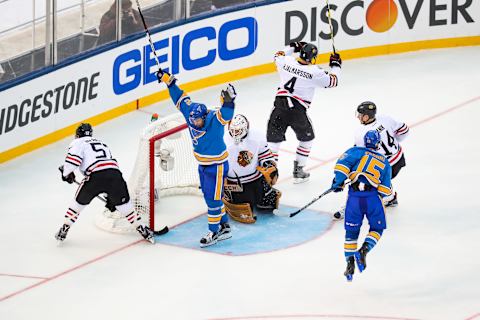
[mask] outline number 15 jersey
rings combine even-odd
[[[296,58],[292,56],[293,48],[288,47],[281,51],[277,52],[274,58],[279,76],[280,76],[280,85],[277,92],[277,96],[285,96],[295,99],[306,108],[308,109],[313,98],[316,87],[329,88],[336,87],[338,83],[338,76],[340,72],[340,67],[333,67],[331,73],[328,72],[316,65],[305,65],[298,62]]]
[[[377,115],[375,120],[371,123],[364,125],[363,124],[358,127],[355,132],[355,146],[364,147],[364,137],[366,133],[371,130],[375,130],[380,133],[381,141],[379,147],[378,152],[386,156],[389,162],[392,166],[400,160],[403,154],[402,148],[399,143],[401,141],[409,134],[409,128],[405,123],[399,122],[388,116],[384,115]]]
[[[112,155],[107,145],[94,138],[86,136],[87,137],[77,138],[70,143],[64,166],[64,171],[63,175],[66,176],[71,172],[78,168],[83,174],[87,176],[94,172],[109,169],[115,169],[119,170],[119,168],[116,160],[112,158]]]

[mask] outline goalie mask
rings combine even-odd
[[[235,144],[237,144],[241,142],[248,134],[249,127],[249,123],[247,119],[244,115],[238,114],[232,119],[232,120],[229,125],[229,132],[230,136],[234,139]]]

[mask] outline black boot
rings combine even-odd
[[[346,277],[347,281],[352,281],[353,276],[355,268],[355,260],[353,256],[350,256],[347,261],[347,265],[346,270],[344,273],[344,274]]]
[[[299,162],[295,160],[294,163],[293,178],[294,176],[294,183],[300,183],[305,182],[309,180],[310,173],[303,171],[303,166],[299,166],[298,163]]]
[[[60,229],[55,236],[56,239],[61,242],[64,241],[67,235],[68,231],[70,227],[70,225],[64,224],[63,225]]]

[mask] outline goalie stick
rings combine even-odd
[[[158,236],[163,235],[169,232],[169,230],[168,226],[166,226],[160,230],[156,231],[157,230],[152,230],[154,234],[154,236]],[[107,200],[103,197],[99,195],[97,195],[96,198],[97,198],[105,203],[107,203]],[[75,179],[73,182],[78,185],[80,185],[80,182],[79,182]],[[64,171],[59,166],[59,170],[62,172]]]

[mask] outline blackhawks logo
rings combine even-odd
[[[237,158],[237,161],[240,166],[245,167],[249,165],[252,161],[253,157],[253,154],[249,151],[240,151]]]

